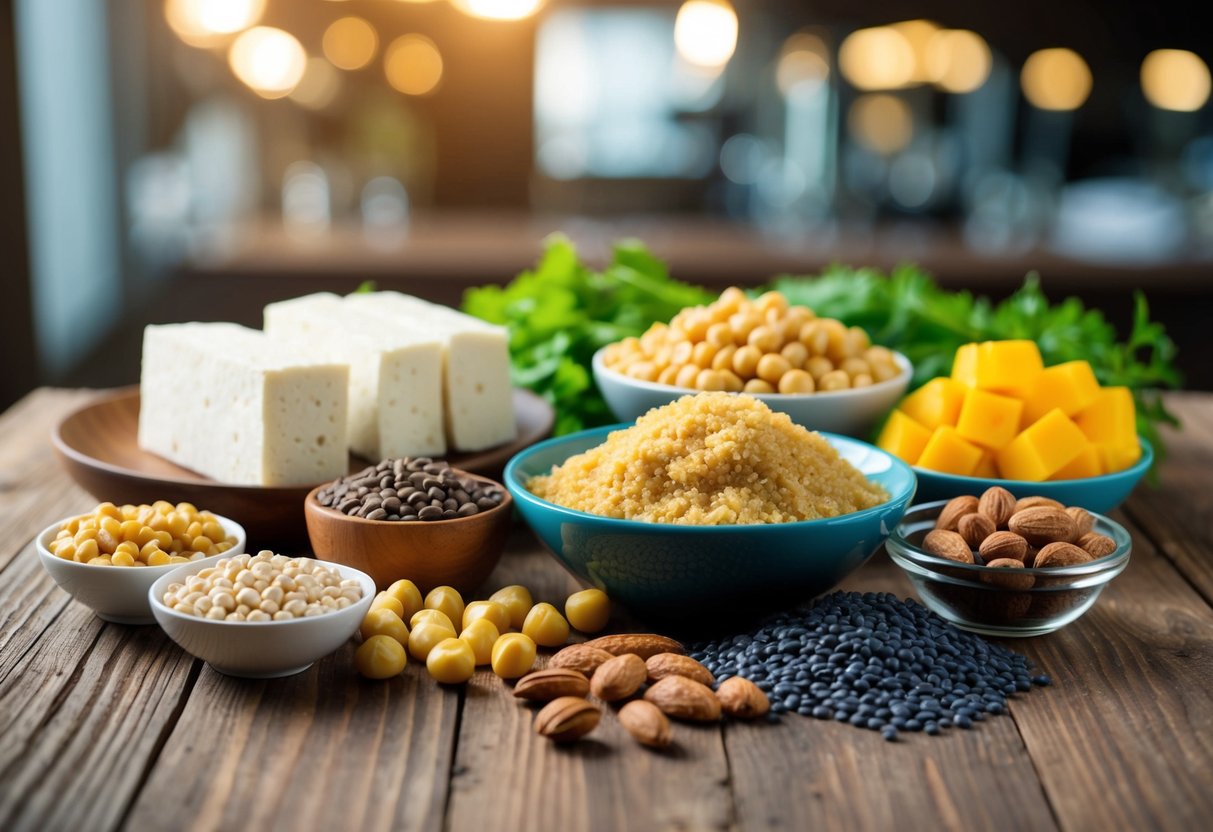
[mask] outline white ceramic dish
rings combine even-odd
[[[809,429],[831,432],[866,439],[876,425],[895,405],[906,392],[912,373],[911,363],[903,354],[893,353],[901,372],[897,377],[863,388],[808,394],[753,394],[773,410],[787,413],[792,421]],[[695,390],[633,379],[606,367],[603,360],[605,347],[593,354],[592,365],[594,379],[613,413],[621,422],[631,422],[651,409],[667,404]]]
[[[208,563],[222,556],[243,553],[247,543],[245,530],[241,525],[225,517],[216,515],[227,535],[236,537],[236,544],[225,553],[193,561],[189,564],[169,564],[161,566],[132,567],[99,566],[80,563],[55,556],[49,549],[64,520],[58,521],[39,534],[36,548],[42,565],[58,586],[78,601],[91,608],[102,619],[115,623],[141,625],[153,624],[155,620],[148,602],[148,590],[158,578],[180,567]]]
[[[148,590],[147,597],[156,620],[171,639],[189,653],[206,661],[214,669],[226,675],[249,678],[278,678],[302,672],[317,660],[337,650],[357,631],[373,600],[376,590],[374,582],[369,575],[351,567],[325,561],[325,566],[337,570],[343,579],[357,579],[363,591],[363,598],[344,609],[318,616],[285,621],[247,622],[216,621],[185,614],[166,607],[161,600],[170,583],[179,582],[202,570],[207,564],[196,562],[182,565],[157,579]]]

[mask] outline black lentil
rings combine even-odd
[[[468,477],[462,477],[444,461],[423,457],[384,460],[359,472],[330,482],[316,494],[318,503],[346,514],[373,520],[400,521],[430,521],[470,516],[495,507],[504,500],[504,491],[496,485]]]
[[[1047,675],[1032,675],[1028,658],[956,628],[914,600],[902,600],[891,594],[834,592],[803,608],[775,615],[750,632],[691,645],[691,655],[713,672],[719,682],[736,674],[749,679],[770,695],[772,720],[789,711],[879,731],[886,740],[895,741],[901,732],[924,732],[932,737],[953,726],[967,730],[990,715],[1007,714],[1007,697],[1052,682]]]

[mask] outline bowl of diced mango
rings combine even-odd
[[[905,397],[887,419],[876,444],[915,467],[921,500],[944,499],[963,494],[979,494],[992,485],[1001,485],[1017,496],[1043,495],[1102,514],[1118,506],[1129,494],[1154,460],[1151,445],[1137,434],[1135,404],[1129,388],[1101,386],[1087,361],[1077,360],[1045,367],[1035,341],[1008,340],[967,344],[958,350],[950,376],[935,378]]]

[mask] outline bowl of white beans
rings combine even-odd
[[[224,553],[195,559],[186,564],[176,563],[152,565],[137,561],[137,566],[100,565],[96,563],[81,562],[53,553],[52,548],[64,525],[71,519],[55,523],[38,535],[36,547],[41,564],[57,585],[79,602],[89,607],[103,620],[122,624],[147,625],[155,622],[148,600],[149,587],[159,578],[183,566],[203,566],[220,558],[243,552],[246,542],[245,531],[237,522],[214,514],[228,539],[234,541]]]
[[[319,659],[337,650],[356,633],[375,596],[375,583],[369,575],[351,567],[309,558],[293,558],[263,550],[254,555],[244,554],[183,565],[159,578],[149,589],[147,597],[156,620],[173,641],[223,674],[249,678],[276,678],[300,673]]]

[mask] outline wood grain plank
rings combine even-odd
[[[447,827],[452,830],[519,829],[605,830],[612,829],[724,829],[733,826],[733,808],[728,769],[719,726],[674,725],[675,746],[663,753],[639,747],[608,712],[598,726],[588,738],[564,748],[538,737],[530,726],[536,709],[515,701],[503,681],[483,670],[469,684],[462,716],[450,797]],[[562,608],[565,597],[582,586],[558,567],[527,531],[517,533],[506,556],[485,586],[488,592],[513,582],[529,586],[537,600],[548,600]]]
[[[1027,641],[1022,649],[1053,676],[1054,687],[1014,705],[1012,711],[1063,829],[1202,829],[1213,816],[1213,646],[1213,611],[1139,530],[1131,527],[1135,547],[1128,569],[1107,588],[1092,610],[1079,621],[1053,634]]]
[[[1213,398],[1207,394],[1169,394],[1166,402],[1182,422],[1183,430],[1165,429],[1164,435],[1168,450],[1167,458],[1160,471],[1160,482],[1156,488],[1145,482],[1137,488],[1125,507],[1126,512],[1175,566],[1196,588],[1207,602],[1213,603]]]
[[[415,662],[399,677],[382,683],[364,680],[354,674],[351,643],[302,674],[278,680],[250,681],[225,676],[205,667],[145,787],[128,818],[127,828],[144,830],[271,828],[388,830],[435,829],[442,824],[459,697],[458,691],[440,689]]]
[[[877,732],[791,714],[776,726],[730,723],[725,732],[740,827],[764,829],[889,829],[912,823],[915,828],[939,828],[962,831],[990,828],[1043,830],[1057,828],[1032,761],[1013,720],[1005,717],[990,718],[968,731],[953,729],[939,737],[903,733],[896,743],[885,742]],[[891,592],[903,598],[912,595],[909,582],[884,553],[878,553],[865,567],[845,581],[841,589],[862,592]],[[1018,697],[1015,708],[1045,694],[1034,693]]]

